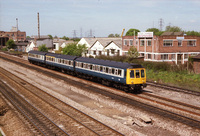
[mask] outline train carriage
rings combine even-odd
[[[62,70],[69,72],[70,70],[70,72],[74,71],[74,60],[76,57],[77,56],[64,55],[52,53],[47,53],[46,56],[46,65],[52,68],[54,68]]]
[[[45,65],[45,59],[47,52],[43,52],[31,50],[31,51],[28,52],[28,59],[30,63],[33,63],[39,65]]]
[[[146,79],[145,70],[142,66],[138,64],[129,63],[115,62],[117,61],[102,60],[90,58],[86,58],[80,57],[76,59],[75,60],[75,72],[79,73],[77,74],[82,74],[93,77],[94,79],[98,79],[104,83],[105,84],[112,84],[116,87],[126,90],[126,91],[131,89],[132,90],[140,90],[142,86],[145,87],[146,85]]]

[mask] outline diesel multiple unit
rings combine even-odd
[[[64,55],[52,53],[36,51],[29,51],[28,56],[28,58],[29,62],[35,64],[44,66],[48,68],[60,70],[60,71],[80,77],[89,79],[95,81],[101,82],[103,84],[107,85],[111,85],[117,88],[121,89],[125,91],[138,91],[145,87],[146,87],[146,73],[145,68],[138,64],[130,63],[125,63],[113,61],[103,60],[91,58],[87,58],[74,56]]]

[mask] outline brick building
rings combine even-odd
[[[9,39],[13,39],[15,41],[25,41],[26,39],[26,32],[18,30],[17,32],[17,29],[15,27],[11,27],[13,28],[9,31],[0,31],[0,37],[8,37]]]
[[[194,57],[193,58],[193,64],[194,72],[198,74],[200,74],[200,54]]]
[[[153,32],[141,32],[137,34],[139,35],[137,36],[123,36],[122,39],[122,49],[124,53],[122,54],[126,55],[128,51],[131,46],[135,46],[140,54],[140,56],[143,56],[145,61],[168,62],[178,64],[183,64],[188,61],[188,57],[190,56],[194,56],[200,54],[200,36],[188,36],[183,34],[183,32],[164,32],[161,36],[157,36],[153,35]]]

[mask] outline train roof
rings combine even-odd
[[[76,56],[65,55],[53,53],[47,53],[46,56],[52,56],[57,58],[66,59],[73,60],[78,57]]]
[[[143,68],[143,66],[139,64],[131,63],[126,63],[114,61],[106,60],[99,59],[89,58],[80,57],[75,60],[77,61],[89,63],[100,65],[102,65],[112,67],[125,69],[128,68]]]
[[[46,53],[48,52],[44,52],[32,50],[27,53],[37,54],[42,55],[48,54]]]

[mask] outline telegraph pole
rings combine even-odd
[[[16,23],[17,27],[16,25],[17,29],[17,37],[16,35],[17,42],[18,44],[18,18],[16,18]]]

